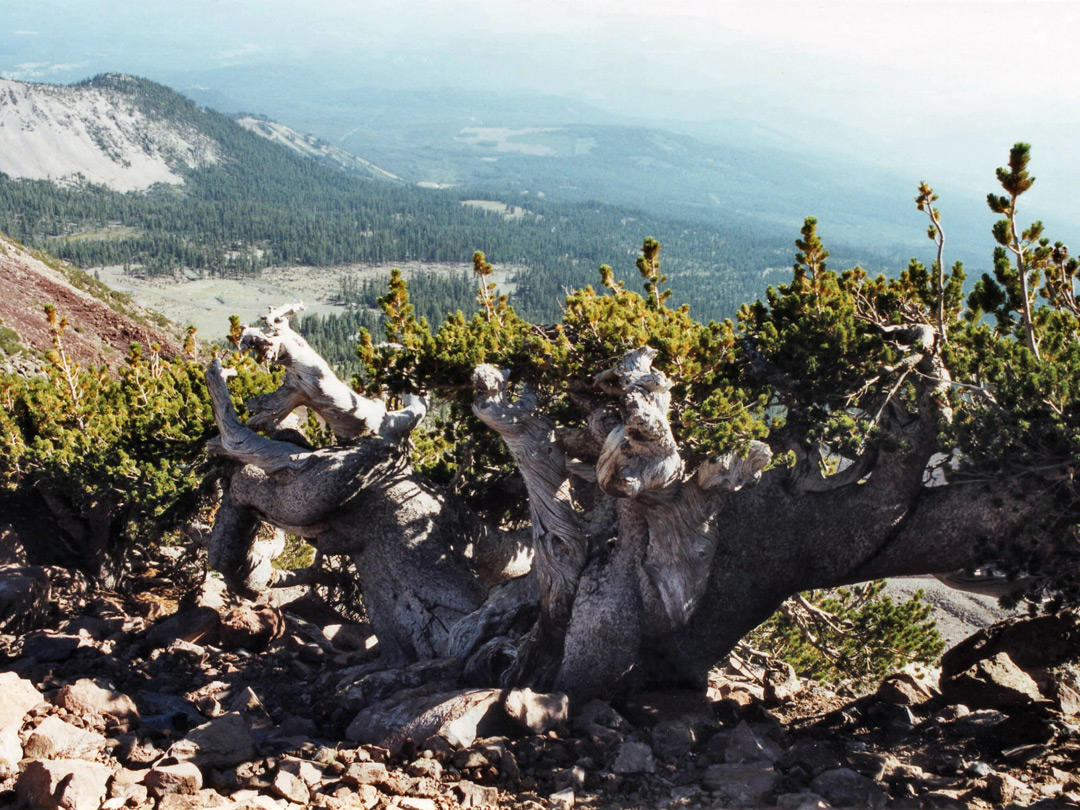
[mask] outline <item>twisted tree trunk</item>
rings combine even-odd
[[[520,471],[529,496],[531,538],[487,526],[459,500],[424,481],[409,468],[402,441],[424,414],[421,399],[395,413],[350,391],[287,323],[292,307],[270,312],[265,329],[244,331],[243,342],[285,364],[287,371],[281,390],[248,404],[255,414],[247,427],[238,421],[226,388],[226,370],[212,362],[207,375],[221,436],[212,449],[235,461],[210,543],[211,561],[238,587],[252,592],[272,584],[273,573],[253,539],[261,521],[307,538],[326,554],[349,554],[355,560],[364,600],[387,663],[453,655],[469,659],[465,669],[473,679],[560,689],[582,698],[653,684],[701,684],[711,666],[792,593],[884,576],[951,571],[973,562],[982,542],[1008,538],[1017,531],[1033,507],[981,489],[925,485],[926,468],[937,447],[938,420],[950,416],[941,396],[944,370],[932,350],[933,334],[912,326],[906,370],[919,369],[920,410],[913,416],[886,399],[879,415],[903,451],[870,446],[842,472],[825,478],[805,447],[795,468],[766,469],[773,455],[762,442],[687,468],[668,423],[670,381],[652,366],[654,351],[641,347],[594,377],[581,429],[561,429],[539,411],[537,398],[525,387],[513,397],[506,372],[480,365],[473,375],[475,414],[504,440]],[[301,404],[317,411],[336,432],[340,446],[319,450],[253,432],[252,422],[272,432]]]

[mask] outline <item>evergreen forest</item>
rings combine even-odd
[[[490,199],[518,205],[520,201],[480,189],[433,190],[355,176],[303,158],[244,129],[225,116],[198,106],[168,88],[146,80],[106,74],[83,83],[124,93],[148,115],[203,132],[219,144],[225,160],[196,170],[183,169],[184,185],[158,185],[145,192],[121,193],[87,183],[60,186],[48,181],[18,180],[0,174],[0,231],[82,267],[120,264],[138,273],[170,275],[182,271],[221,276],[252,276],[271,264],[307,265],[314,268],[351,263],[467,262],[474,251],[482,248],[494,263],[523,267],[514,277],[516,303],[523,315],[538,321],[556,321],[565,291],[592,283],[596,266],[620,264],[634,253],[627,248],[647,233],[667,244],[666,270],[678,281],[679,301],[694,300],[696,312],[705,319],[731,316],[742,302],[759,295],[769,277],[786,263],[786,239],[757,232],[740,222],[718,222],[714,227],[655,218],[634,210],[586,202],[556,203],[530,197],[526,215],[511,219],[463,205],[462,199]]]

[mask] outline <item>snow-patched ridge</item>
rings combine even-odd
[[[62,184],[81,180],[121,191],[144,190],[157,183],[182,184],[184,180],[177,170],[184,167],[193,169],[219,162],[223,157],[216,141],[194,127],[148,116],[133,96],[108,87],[44,85],[0,79],[0,171],[14,178],[51,180]]]
[[[384,180],[403,181],[400,177],[360,157],[312,136],[301,133],[289,127],[274,121],[254,116],[242,116],[235,119],[236,123],[254,133],[273,142],[286,147],[297,153],[342,169]]]

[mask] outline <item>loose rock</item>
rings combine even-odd
[[[852,806],[878,808],[883,807],[889,798],[884,790],[872,780],[846,767],[823,772],[813,779],[809,786],[812,791],[825,798],[828,802],[837,807]]]
[[[631,729],[630,724],[608,704],[598,699],[594,699],[585,704],[576,714],[573,719],[573,726],[575,730],[582,732],[600,741],[609,742],[618,739]]]
[[[694,747],[697,741],[697,737],[693,728],[684,722],[672,720],[658,723],[652,730],[652,748],[657,757],[663,760],[675,760],[689,753]]]
[[[544,694],[534,692],[530,689],[511,689],[505,699],[504,708],[509,716],[523,728],[533,734],[544,734],[559,727],[565,727],[569,719],[569,698],[563,693]]]
[[[774,705],[782,703],[801,691],[803,685],[792,666],[785,662],[775,659],[770,661],[764,675],[763,696],[766,703]]]
[[[43,759],[91,759],[104,748],[107,741],[103,735],[83,730],[64,721],[56,716],[49,716],[30,734],[24,746],[24,756],[28,758]]]
[[[212,789],[205,788],[194,794],[186,794],[174,793],[163,796],[157,803],[156,810],[200,810],[214,808],[235,808],[233,802]]]
[[[35,659],[38,663],[58,663],[68,660],[81,646],[89,646],[90,639],[88,635],[61,633],[49,630],[42,630],[24,637],[22,655]]]
[[[168,753],[178,759],[189,760],[202,767],[217,768],[226,768],[252,759],[255,755],[255,740],[239,713],[232,712],[221,716],[199,726],[188,733],[184,739],[178,741],[171,746]]]
[[[0,672],[0,695],[4,696],[0,702],[0,730],[11,726],[18,730],[26,714],[43,700],[42,696],[31,682],[12,672]]]
[[[456,786],[462,808],[475,808],[479,809],[497,806],[498,801],[498,791],[495,787],[480,785],[463,779]]]
[[[271,785],[272,790],[276,795],[298,804],[306,804],[310,799],[310,792],[308,787],[302,779],[284,770],[278,770]]]
[[[570,787],[549,795],[549,802],[552,810],[572,810],[575,803],[575,793]]]
[[[771,764],[776,762],[780,757],[782,751],[779,746],[763,735],[759,735],[751,728],[750,724],[744,721],[737,726],[730,738],[725,753],[725,762],[732,763],[766,761]]]
[[[876,693],[878,699],[887,703],[903,705],[916,705],[924,702],[931,697],[931,692],[926,686],[908,673],[896,673],[885,678],[881,683]]]
[[[623,774],[654,773],[656,769],[656,764],[650,747],[641,742],[625,741],[619,747],[617,755],[611,769],[614,773]]]
[[[151,795],[159,797],[169,794],[196,794],[203,786],[203,780],[202,773],[196,765],[190,762],[183,762],[177,764],[156,766],[147,773],[144,781]]]
[[[763,804],[766,798],[779,784],[780,776],[769,762],[762,760],[747,763],[710,765],[705,771],[702,780],[703,787],[717,795],[725,801],[738,806],[748,807]]]
[[[112,772],[102,764],[78,760],[32,760],[20,776],[16,784],[16,791],[20,801],[37,810],[79,810],[98,807],[105,801],[107,785]]]
[[[0,780],[15,774],[18,770],[18,766],[23,756],[23,749],[16,725],[0,728]]]
[[[942,679],[942,692],[950,702],[958,702],[974,708],[999,709],[1020,708],[1042,699],[1042,695],[1035,681],[1014,663],[1007,653],[1001,652],[978,662],[971,667],[951,677]]]
[[[181,611],[165,618],[148,630],[145,635],[146,641],[157,649],[167,647],[177,640],[204,645],[218,643],[221,620],[218,612],[208,607],[196,607]]]
[[[90,679],[82,679],[72,684],[64,686],[58,693],[55,699],[56,705],[69,711],[91,724],[100,728],[127,730],[139,723],[140,714],[133,700],[126,695],[102,688]]]
[[[434,695],[422,694],[411,697],[390,698],[360,712],[346,730],[346,736],[351,740],[383,746],[396,755],[408,740],[423,741],[435,735],[441,736],[453,745],[467,747],[476,739],[483,724],[501,714],[499,707],[502,697],[502,689],[474,689]]]
[[[40,566],[0,565],[0,633],[9,633],[16,634],[25,633],[42,625],[49,606],[50,581],[47,572]]]
[[[267,606],[253,606],[243,605],[231,609],[222,616],[219,634],[222,647],[229,650],[243,649],[253,652],[263,651],[270,642],[284,635],[285,623],[280,610]]]

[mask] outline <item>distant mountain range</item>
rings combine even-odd
[[[818,217],[822,235],[834,251],[864,262],[884,261],[902,267],[912,255],[927,259],[933,248],[925,237],[925,220],[912,204],[918,184],[925,179],[939,191],[949,242],[948,258],[988,266],[992,243],[989,230],[994,218],[985,206],[985,194],[993,188],[995,163],[984,166],[985,187],[974,176],[962,187],[901,159],[889,167],[858,152],[848,132],[836,131],[830,149],[815,147],[801,137],[808,127],[821,137],[823,125],[810,110],[782,126],[762,124],[749,109],[702,108],[700,123],[674,122],[666,128],[644,110],[640,119],[613,116],[569,98],[432,88],[407,90],[348,84],[302,89],[299,77],[264,66],[234,70],[218,78],[236,97],[206,87],[216,82],[184,88],[193,98],[225,111],[238,111],[252,104],[272,118],[367,160],[411,183],[557,200],[627,205],[657,217],[687,220],[710,227],[749,227],[767,236],[791,239],[806,216]],[[1011,143],[1004,141],[998,159],[1003,160]]]
[[[644,236],[658,238],[664,246],[664,264],[678,300],[691,301],[701,319],[732,315],[738,304],[761,294],[765,284],[788,277],[796,229],[777,237],[747,217],[722,217],[714,222],[597,201],[591,193],[564,194],[580,171],[584,188],[593,185],[591,164],[573,162],[573,155],[603,158],[608,141],[587,132],[493,132],[482,127],[460,134],[459,148],[480,151],[479,166],[489,150],[505,156],[568,155],[549,194],[529,193],[512,183],[456,183],[447,189],[431,188],[369,156],[362,157],[269,120],[247,114],[239,122],[196,104],[161,84],[122,75],[108,73],[65,88],[4,81],[0,105],[5,160],[0,178],[0,230],[80,266],[121,265],[141,274],[251,276],[270,264],[321,267],[345,264],[412,262],[469,262],[475,250],[483,250],[494,263],[519,267],[513,278],[515,303],[529,318],[553,319],[566,289],[596,283],[598,266],[608,263],[634,287],[634,256]],[[851,258],[885,268],[882,257],[869,251]]]
[[[250,275],[271,264],[325,266],[350,263],[467,262],[476,249],[498,263],[525,267],[514,276],[516,304],[533,318],[553,318],[565,289],[597,282],[596,267],[610,263],[634,287],[633,255],[645,235],[660,239],[677,300],[690,301],[701,319],[730,316],[741,303],[789,276],[795,238],[804,216],[815,215],[837,270],[860,263],[872,272],[900,270],[912,255],[930,260],[931,245],[913,201],[916,180],[852,161],[810,159],[776,133],[762,135],[760,147],[733,146],[733,132],[717,132],[715,140],[624,123],[590,124],[588,112],[545,103],[504,108],[499,98],[445,93],[357,94],[354,107],[321,105],[303,96],[293,99],[295,119],[312,125],[307,132],[257,113],[222,115],[154,82],[119,74],[104,74],[67,87],[0,80],[0,229],[82,266],[124,265],[139,273]],[[991,245],[985,201],[942,194],[948,260],[965,259],[971,278],[987,267]]]

